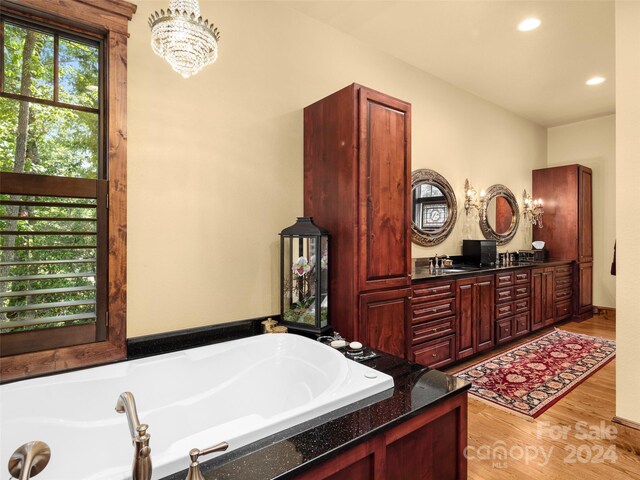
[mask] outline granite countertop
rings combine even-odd
[[[309,468],[333,457],[340,452],[420,413],[429,407],[448,397],[464,392],[471,386],[468,382],[432,369],[426,368],[386,354],[362,363],[394,377],[394,387],[371,398],[360,401],[313,420],[291,428],[208,461],[201,462],[201,472],[206,480],[260,480],[293,478]],[[184,470],[164,478],[164,480],[184,480],[188,471]]]
[[[437,279],[441,278],[444,279],[485,274],[518,269],[527,267],[536,268],[541,268],[566,264],[572,262],[569,260],[554,260],[542,262],[517,262],[507,266],[491,267],[471,267],[467,266],[459,267],[452,267],[453,269],[462,270],[453,272],[439,271],[432,274],[428,265],[415,267],[412,273],[412,280]]]

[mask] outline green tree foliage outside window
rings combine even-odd
[[[98,179],[104,175],[101,168],[100,47],[98,43],[22,24],[3,17],[0,26],[3,30],[3,82],[0,89],[0,171],[15,174],[29,174],[86,179]],[[95,322],[96,303],[97,227],[95,199],[11,194],[3,193],[0,184],[0,333]]]

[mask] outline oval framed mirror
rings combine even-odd
[[[497,245],[503,245],[512,240],[516,233],[519,225],[520,217],[518,204],[514,195],[510,189],[500,184],[496,184],[489,187],[482,201],[480,212],[480,228],[485,238],[491,240],[496,240]]]
[[[433,246],[442,243],[450,234],[455,224],[457,216],[457,204],[455,194],[451,186],[443,176],[431,169],[417,169],[412,174],[412,220],[411,227],[412,241],[418,245],[427,246]]]

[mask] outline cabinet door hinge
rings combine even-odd
[[[105,314],[105,324],[108,328],[109,326],[109,311],[106,311]]]
[[[106,208],[109,209],[110,203],[110,196],[107,192],[106,197]]]

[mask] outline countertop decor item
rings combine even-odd
[[[537,250],[541,250],[544,249],[545,243],[544,241],[536,241],[532,242],[532,247]]]
[[[272,333],[273,329],[277,324],[278,322],[270,318],[261,322],[263,326],[263,333]]]
[[[218,54],[218,42],[220,38],[220,32],[213,24],[201,17],[198,0],[170,0],[168,9],[157,11],[150,16],[148,21],[152,34],[151,44],[154,52],[168,62],[176,72],[186,78],[199,72],[203,67],[216,61]]]
[[[328,289],[329,269],[329,235],[328,231],[313,224],[311,217],[298,217],[297,222],[280,233],[281,243],[281,324],[288,326],[292,331],[303,331],[323,335],[331,328],[328,321],[329,299]]]
[[[456,377],[472,382],[470,393],[480,399],[512,412],[535,418],[557,402],[581,382],[615,357],[616,347],[615,341],[561,330],[556,330],[539,338],[497,355],[455,374]]]

